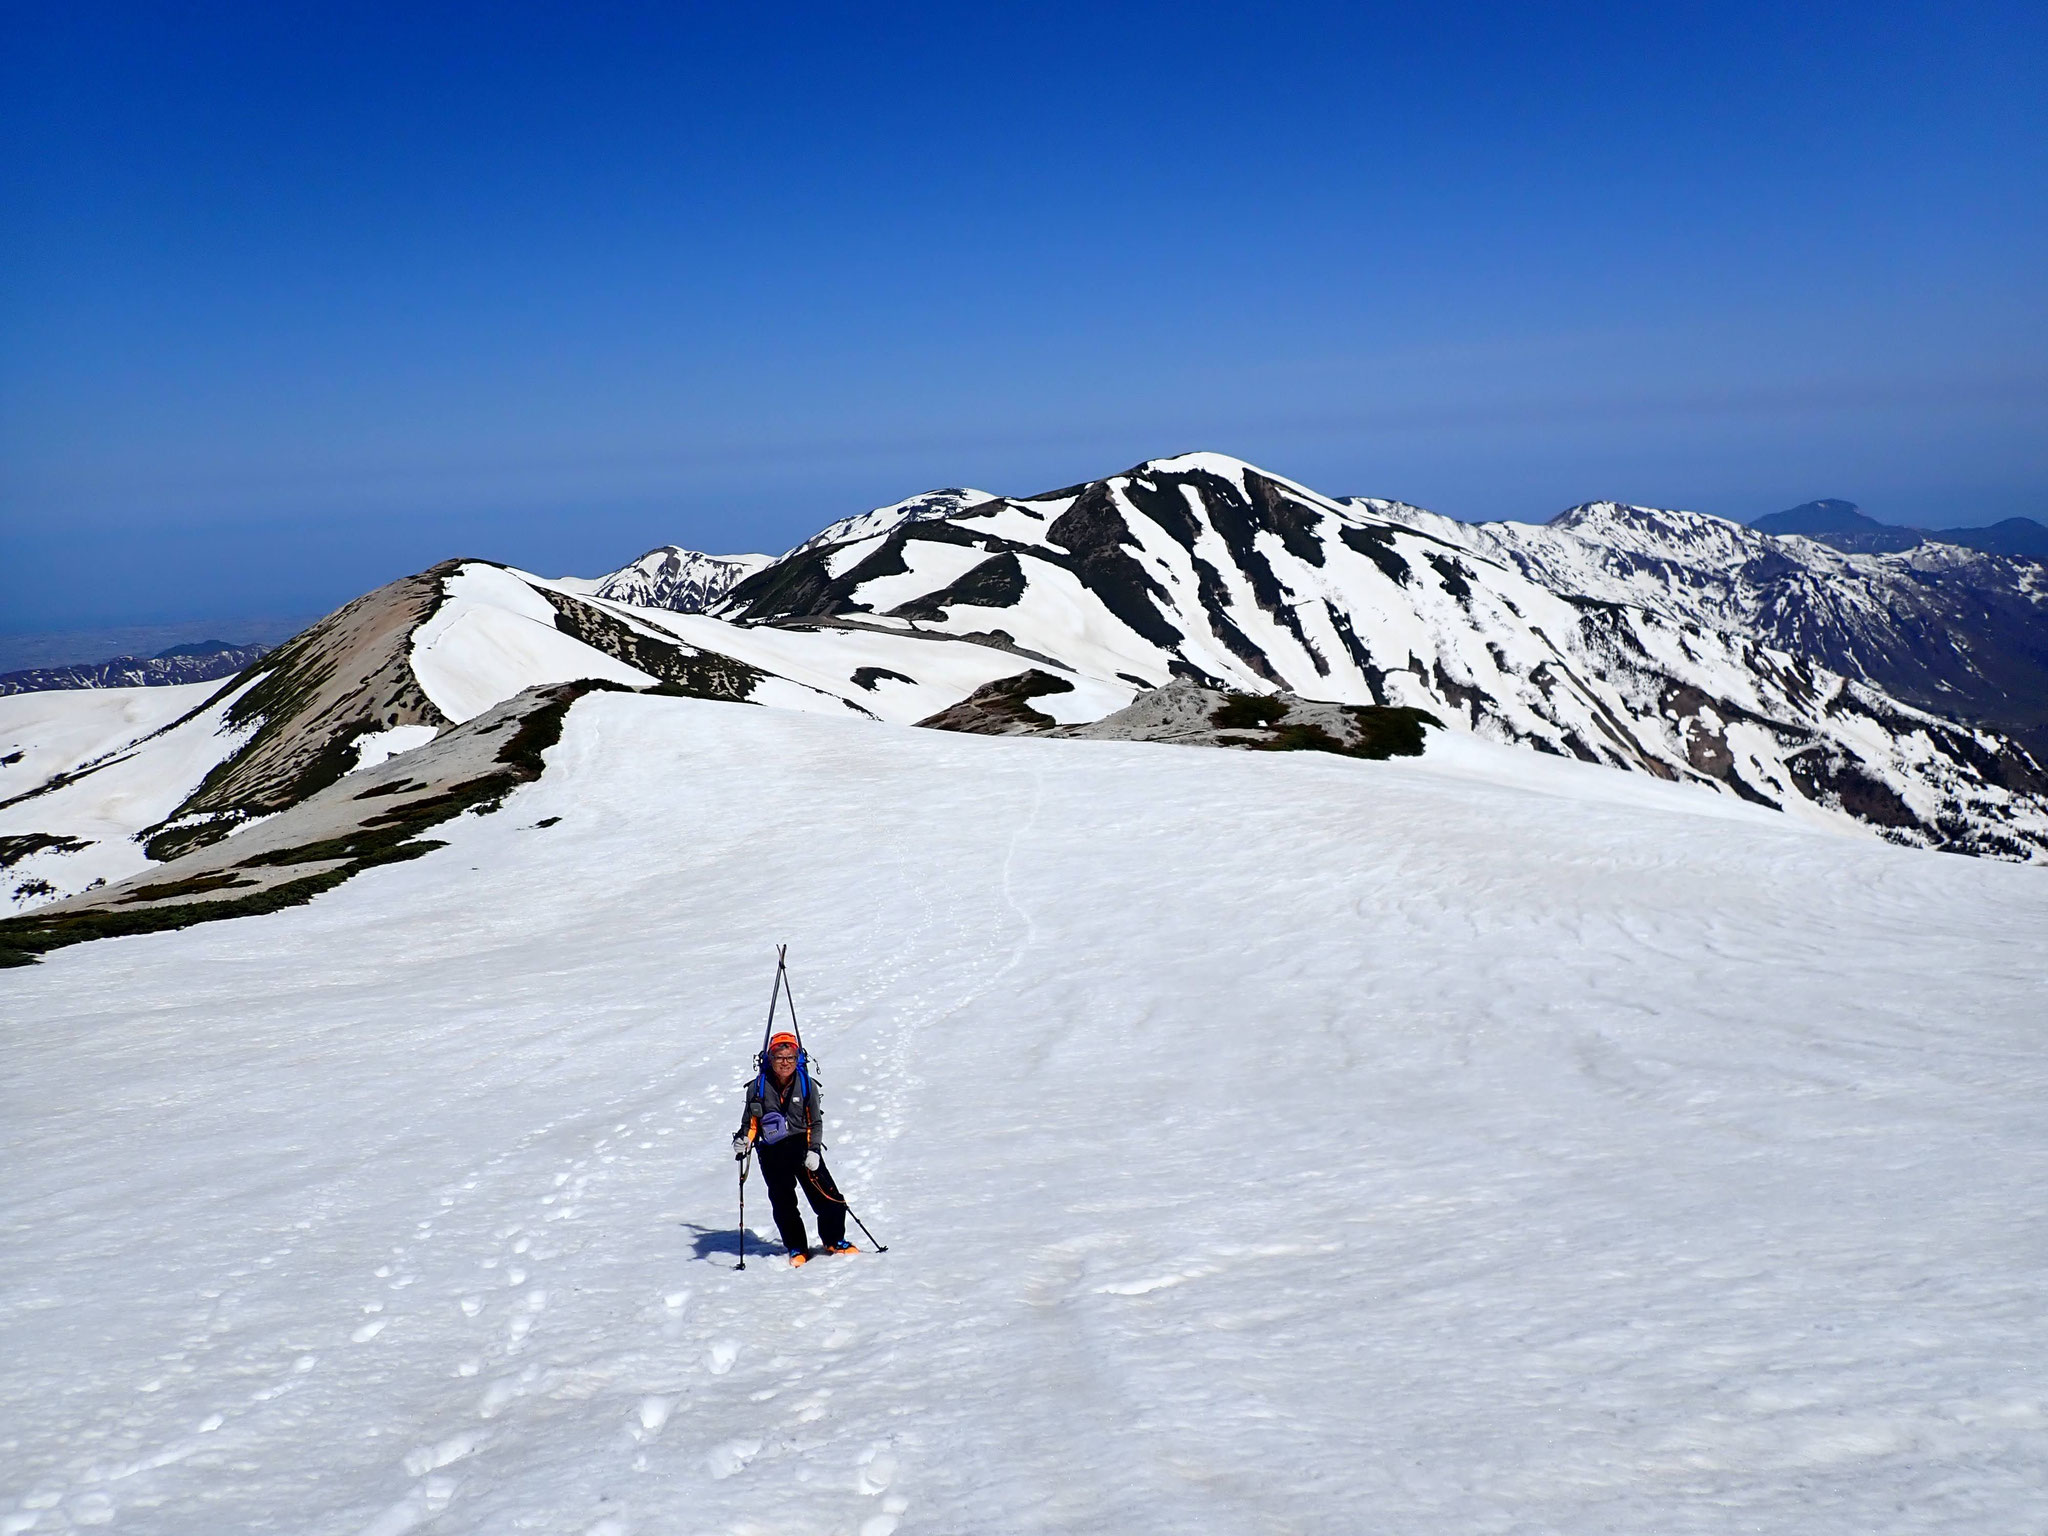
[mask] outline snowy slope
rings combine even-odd
[[[0,989],[9,1176],[0,1187],[0,1529],[377,1533],[1020,1532],[1989,1532],[2038,1528],[2048,1461],[2043,1005],[2048,891],[2034,871],[1819,833],[1735,799],[1454,736],[1430,759],[1383,763],[955,735],[684,699],[596,694],[575,705],[544,777],[427,858],[370,872],[305,909],[62,951]],[[805,1034],[823,1062],[834,1169],[890,1253],[783,1268],[753,1181],[749,1268],[733,1272],[731,1130],[778,939],[791,942]]]
[[[28,910],[99,883],[119,881],[150,866],[138,837],[184,802],[216,766],[233,755],[249,735],[226,720],[235,692],[232,686],[222,698],[217,682],[156,687],[60,690],[0,696],[0,758],[21,757],[0,767],[0,916]]]
[[[995,499],[987,492],[964,488],[945,488],[931,491],[833,523],[791,551],[792,555],[810,549],[837,545],[889,532],[907,523],[953,517],[966,508]]]
[[[127,748],[180,718],[205,701],[214,689],[203,683],[114,689],[58,690],[0,697],[0,800],[10,800],[57,775],[74,772],[85,764]]]
[[[430,618],[411,633],[409,665],[425,694],[448,720],[463,722],[531,686],[593,676],[636,688],[654,685],[655,678],[565,634],[556,625],[556,610],[527,582],[509,570],[480,562],[467,562],[444,579],[444,597]]]

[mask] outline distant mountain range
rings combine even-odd
[[[236,674],[263,656],[269,646],[237,646],[217,639],[177,644],[147,658],[123,656],[102,662],[26,669],[0,674],[0,695],[62,689],[158,686],[210,681]]]
[[[1399,502],[1328,496],[1232,457],[1197,452],[1030,497],[945,489],[842,520],[777,559],[661,549],[601,579],[545,578],[482,560],[453,560],[364,595],[253,662],[212,693],[0,713],[0,860],[18,918],[0,924],[0,946],[22,959],[66,941],[256,911],[307,898],[363,868],[429,853],[438,821],[491,807],[535,775],[580,693],[604,686],[966,731],[1168,741],[1252,751],[1411,752],[1445,729],[1768,806],[1794,822],[1955,853],[2048,863],[2048,752],[2029,749],[2048,728],[2048,566],[1940,541],[1869,555],[1691,513],[1596,501],[1545,524],[1464,524]]]
[[[1804,536],[1848,553],[1900,553],[1930,542],[1952,545],[1998,555],[2048,561],[2048,528],[2030,518],[2016,517],[1983,527],[1930,530],[1880,523],[1846,500],[1822,499],[1752,520],[1751,526],[1766,534]]]

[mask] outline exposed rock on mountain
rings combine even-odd
[[[1030,706],[1029,699],[1072,690],[1070,682],[1033,669],[983,686],[965,700],[918,723],[929,728],[987,735],[1041,735],[1071,739],[1143,741],[1267,751],[1319,751],[1374,760],[1424,754],[1424,726],[1443,728],[1434,715],[1420,709],[1311,701],[1289,693],[1257,694],[1210,689],[1184,681],[1140,692],[1130,705],[1092,724],[1063,726]]]
[[[1182,681],[1140,694],[1128,707],[1090,725],[1058,729],[1057,734],[1084,739],[1148,741],[1262,751],[1316,751],[1370,760],[1425,755],[1425,727],[1442,730],[1442,723],[1427,711],[1405,707],[1329,703],[1284,693],[1260,694],[1218,691]]]
[[[916,723],[924,727],[979,735],[1011,735],[1057,731],[1058,721],[1030,706],[1031,698],[1072,691],[1073,683],[1037,669],[1030,670],[983,685],[957,704]]]
[[[996,499],[986,492],[964,488],[945,488],[931,491],[833,523],[792,550],[791,555],[810,548],[841,544],[888,532],[905,523],[951,517],[968,507]]]
[[[355,600],[269,654],[249,676],[239,681],[223,718],[223,731],[249,731],[247,739],[218,765],[168,819],[145,831],[151,858],[163,860],[223,838],[243,821],[279,812],[338,780],[356,764],[358,739],[403,726],[443,727],[449,720],[424,693],[408,662],[412,635],[440,606],[443,578],[460,567],[451,562],[389,584]]]
[[[1858,820],[1901,842],[2022,857],[2045,844],[2039,766],[2014,743],[1925,714],[1851,677],[1871,675],[1862,654],[1843,655],[1843,672],[1817,660],[1805,629],[1819,616],[1784,599],[1741,611],[1750,586],[1798,567],[1781,542],[1717,519],[1597,504],[1574,510],[1548,529],[1470,528],[1396,503],[1336,502],[1235,460],[1194,454],[1037,497],[974,501],[939,519],[885,521],[838,542],[814,541],[735,588],[715,614],[744,628],[844,628],[1002,646],[1057,673],[1153,688],[1171,682],[1426,710],[1499,740],[1709,786],[1794,812]],[[1727,602],[1714,612],[1692,587],[1713,571]],[[1987,558],[1944,549],[1911,557],[1923,566]],[[2015,602],[2033,603],[2016,568],[2005,571]],[[1865,637],[1873,654],[1896,643],[1889,634]]]

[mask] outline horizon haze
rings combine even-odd
[[[1823,497],[1853,501],[1882,522],[1934,529],[2048,515],[2048,111],[2038,90],[2048,23],[2036,8],[1881,6],[1787,14],[1757,5],[1686,16],[1610,7],[1286,8],[1248,17],[1214,6],[852,16],[815,6],[755,19],[626,7],[597,16],[533,7],[260,14],[86,7],[22,16],[0,78],[0,125],[12,147],[0,247],[12,279],[0,293],[0,629],[13,633],[226,622],[241,615],[319,613],[398,575],[459,554],[588,575],[670,541],[715,552],[783,549],[835,519],[945,484],[1025,495],[1193,448],[1233,453],[1331,493],[1396,497],[1464,520],[1539,520],[1596,498],[1698,510],[1744,521]]]

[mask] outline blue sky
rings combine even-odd
[[[1604,496],[1752,517],[1816,496],[1848,496],[1885,521],[1946,525],[2048,513],[2048,14],[2041,6],[793,7],[241,5],[9,6],[0,112],[0,629],[324,610],[380,581],[457,553],[588,574],[670,540],[712,549],[780,549],[833,518],[937,484],[1029,493],[1196,446],[1241,454],[1331,492],[1399,496],[1458,516],[1537,518]]]

